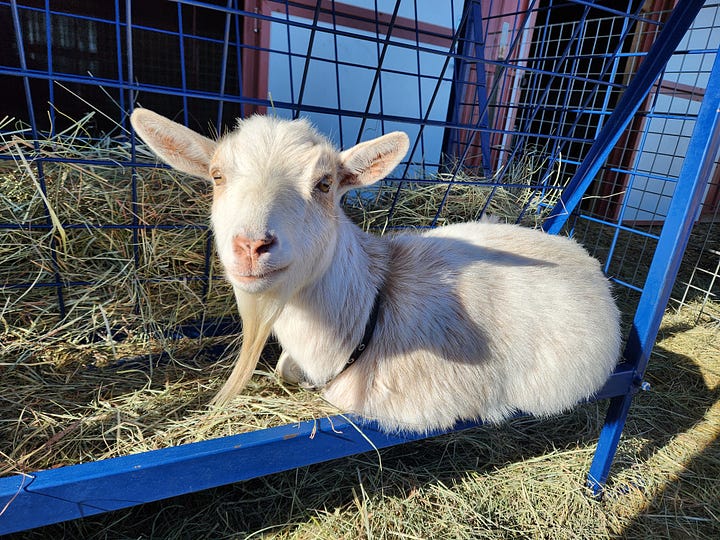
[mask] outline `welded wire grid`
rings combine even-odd
[[[168,281],[185,283],[200,304],[206,301],[209,288],[219,275],[204,214],[208,202],[201,186],[150,174],[156,170],[151,155],[141,154],[128,126],[127,113],[137,104],[154,109],[203,132],[225,132],[237,118],[257,112],[289,117],[306,116],[341,147],[399,128],[411,136],[410,156],[371,196],[348,197],[348,205],[379,205],[382,211],[372,227],[382,229],[409,225],[398,218],[398,208],[422,186],[438,187],[436,206],[411,226],[432,227],[447,219],[446,205],[460,187],[485,190],[470,218],[497,211],[498,198],[510,194],[515,211],[502,217],[518,222],[552,207],[604,123],[668,14],[642,12],[640,1],[591,3],[544,1],[499,2],[449,1],[443,6],[413,1],[367,1],[348,5],[327,1],[163,1],[64,2],[26,0],[0,3],[1,27],[13,30],[0,36],[0,73],[5,90],[16,98],[8,114],[18,120],[2,122],[4,166],[29,169],[37,182],[32,205],[13,205],[6,185],[0,227],[6,252],[28,240],[41,251],[42,268],[23,269],[20,263],[3,265],[2,288],[11,303],[27,296],[29,309],[46,309],[51,297],[58,317],[124,294],[141,314],[144,297],[161,292]],[[604,261],[609,276],[632,292],[641,289],[668,198],[698,106],[694,94],[678,109],[676,91],[660,83],[629,130],[633,146],[611,157],[593,194],[581,210],[573,232]],[[708,39],[702,47],[690,41],[662,80],[675,81],[673,74],[697,73],[699,87],[709,68],[715,18],[700,17]],[[87,181],[102,184],[109,194],[104,204],[83,205],[81,188],[69,200],[56,176],[61,164],[92,171]],[[189,210],[182,215],[163,213],[163,202],[152,198],[153,189],[162,182]],[[189,235],[194,255],[189,263],[176,264],[162,249]],[[86,287],[115,273],[118,284],[87,298]],[[676,142],[667,147],[668,122],[677,132]],[[73,254],[73,245],[94,243],[94,249]],[[10,142],[15,135],[30,142],[21,147]],[[88,110],[95,113],[76,128]]]
[[[717,307],[720,296],[720,228],[717,224],[720,220],[720,168],[716,159],[700,215],[700,223],[694,228],[689,248],[684,259],[679,278],[676,283],[672,300],[673,304],[682,306],[692,302],[700,304],[696,320],[707,319],[720,323],[720,312]],[[713,50],[720,48],[720,36],[717,31],[720,21],[720,4],[707,5],[703,13],[703,17],[698,19],[688,40],[692,40],[688,47],[688,54],[683,57],[684,62],[679,62],[675,68],[679,72],[684,73],[687,69],[699,65],[706,67]],[[696,101],[700,98],[704,87],[703,72],[698,72],[695,88],[686,89],[681,99]],[[703,46],[702,53],[691,56],[694,47]]]
[[[605,271],[627,291],[640,291],[644,285],[647,269],[670,204],[714,59],[720,46],[720,3],[707,2],[670,61],[603,169],[592,195],[578,214],[574,233],[588,245],[594,245],[597,251],[605,253]],[[718,232],[716,223],[718,215],[718,165],[709,180],[704,203],[675,285],[671,303],[677,305],[698,305],[698,320],[703,317],[720,321],[715,304],[720,292],[718,280]]]

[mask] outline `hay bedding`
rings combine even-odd
[[[519,418],[501,426],[465,431],[344,459],[329,464],[322,464],[126,510],[31,531],[18,538],[265,538],[299,539],[312,538],[411,538],[502,539],[693,538],[715,540],[720,536],[720,392],[720,337],[716,326],[695,326],[691,311],[667,315],[647,375],[655,390],[636,397],[603,501],[590,499],[583,486],[597,440],[597,432],[604,413],[604,403],[582,405],[556,419]]]
[[[247,391],[220,415],[210,415],[205,405],[228,373],[240,336],[172,340],[163,330],[201,318],[234,316],[232,295],[213,258],[209,291],[203,288],[205,229],[140,229],[134,246],[132,229],[56,227],[58,223],[180,225],[207,223],[209,195],[204,183],[152,168],[138,169],[138,206],[130,205],[130,169],[106,165],[44,163],[44,171],[54,230],[0,229],[0,284],[53,282],[55,265],[66,282],[88,282],[81,287],[65,287],[68,316],[59,318],[55,288],[2,289],[0,315],[0,475],[78,463],[335,414],[316,394],[286,387],[271,374],[278,347],[270,345]],[[137,537],[149,532],[168,537],[206,537],[211,530],[224,534],[274,531],[281,538],[430,537],[476,538],[479,531],[490,538],[656,537],[660,535],[718,538],[720,456],[716,450],[720,426],[718,403],[720,345],[716,325],[692,326],[690,309],[666,319],[648,376],[657,391],[636,400],[603,504],[590,502],[581,486],[593,453],[603,404],[585,405],[556,421],[516,420],[495,431],[475,430],[383,451],[383,470],[374,455],[353,457],[337,467],[312,467],[250,482],[251,501],[240,486],[195,495],[186,511],[181,504],[157,505],[55,527],[56,535]],[[380,231],[400,225],[427,226],[437,216],[439,224],[471,218],[487,203],[490,212],[514,220],[520,207],[530,204],[525,220],[541,220],[543,209],[553,203],[528,189],[496,189],[461,182],[453,185],[406,183],[391,221],[385,216],[396,195],[391,185],[347,201],[349,213],[365,227]],[[32,140],[1,141],[2,152],[14,154],[17,161],[0,163],[0,222],[45,224],[44,202],[22,157],[31,155]],[[130,148],[108,140],[88,142],[80,127],[40,143],[42,155],[127,162]],[[532,155],[523,170],[537,172],[540,162]],[[446,196],[445,211],[436,216],[437,204]],[[138,147],[142,160],[152,160],[148,152]]]
[[[82,128],[87,117],[72,130],[39,142],[39,153],[46,158],[76,159],[83,163],[42,163],[47,196],[41,194],[36,166],[28,162],[34,142],[13,137],[0,145],[15,161],[3,161],[0,173],[0,222],[40,226],[50,222],[51,228],[0,229],[0,283],[3,287],[0,309],[0,474],[10,474],[111,457],[331,414],[330,408],[314,394],[286,390],[275,381],[268,366],[249,391],[229,409],[210,418],[206,404],[226,374],[235,352],[237,336],[196,339],[174,339],[167,330],[196,320],[207,321],[236,316],[231,289],[221,278],[217,260],[211,259],[208,282],[204,279],[210,192],[203,181],[179,177],[167,170],[137,168],[137,205],[131,203],[132,170],[112,164],[130,161],[130,145],[108,140],[91,141]],[[67,315],[61,319],[55,287],[41,285],[55,282],[56,271],[61,278]],[[153,161],[148,150],[138,146],[138,161]],[[26,283],[34,287],[7,287]],[[45,202],[52,212],[48,220]]]
[[[30,131],[21,128],[0,142],[1,151],[14,159],[0,162],[0,222],[24,227],[0,229],[0,283],[3,287],[0,309],[0,475],[35,470],[110,457],[325,416],[338,412],[314,393],[285,388],[271,373],[277,350],[269,346],[259,372],[243,396],[221,414],[209,414],[206,404],[225,378],[232,363],[240,336],[181,339],[168,338],[168,330],[192,322],[236,317],[231,287],[224,282],[217,258],[212,256],[206,274],[205,248],[211,240],[207,228],[211,193],[205,182],[153,167],[136,167],[134,187],[130,145],[111,138],[93,139],[85,129],[93,115],[89,114],[67,130],[40,142],[22,137]],[[381,231],[399,226],[427,226],[471,219],[485,206],[491,214],[514,221],[522,208],[529,223],[541,218],[543,209],[551,207],[560,191],[550,190],[541,196],[531,189],[478,186],[468,183],[477,179],[462,173],[455,178],[439,175],[432,183],[407,182],[397,195],[395,186],[383,185],[369,195],[356,194],[345,202],[349,214],[366,229]],[[513,184],[533,182],[544,163],[537,152],[530,152],[511,171]],[[67,313],[62,319],[54,285],[57,275],[65,285],[62,290]],[[136,146],[136,162],[153,162],[155,158],[145,146]],[[31,158],[43,155],[42,178]],[[391,220],[386,219],[393,200],[397,206]],[[6,133],[12,120],[1,122]],[[436,213],[444,198],[443,212]]]

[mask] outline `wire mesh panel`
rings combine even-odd
[[[198,351],[185,358],[186,339],[236,331],[232,291],[222,278],[207,224],[210,202],[209,186],[161,167],[130,130],[128,116],[137,105],[150,108],[211,136],[231,130],[236,118],[258,113],[290,118],[307,117],[340,148],[401,129],[410,135],[410,153],[388,178],[369,190],[347,193],[344,202],[348,215],[376,234],[399,228],[424,228],[491,215],[499,219],[573,234],[599,259],[616,286],[630,334],[637,320],[636,306],[655,284],[647,282],[668,220],[691,139],[698,140],[696,124],[720,41],[718,5],[708,1],[689,33],[685,33],[703,2],[683,2],[673,11],[666,2],[537,0],[417,2],[413,1],[119,0],[113,2],[16,0],[0,2],[0,23],[9,31],[0,36],[0,74],[6,96],[0,114],[0,314],[4,363],[15,366],[50,361],[48,350],[67,349],[84,370],[146,361],[150,371],[158,358],[168,355],[195,369]],[[687,286],[715,296],[719,282],[711,229],[707,228],[705,246]],[[609,395],[631,395],[643,374],[630,369]],[[702,219],[717,217],[717,179],[707,188]],[[22,467],[30,470],[54,464],[27,459]],[[208,480],[203,487],[239,479],[228,475]],[[169,496],[187,488],[175,484],[154,497]],[[290,456],[277,467],[298,466]],[[403,442],[390,436],[377,446]],[[60,517],[79,511],[57,507]],[[2,451],[19,461],[17,448]],[[252,444],[270,444],[259,434]]]
[[[116,312],[142,326],[157,319],[162,327],[198,319],[204,309],[210,317],[226,315],[231,306],[216,300],[226,296],[206,233],[207,192],[202,184],[150,169],[147,151],[140,155],[127,126],[127,112],[139,103],[211,134],[231,129],[235,118],[259,111],[286,117],[307,116],[340,147],[398,128],[413,138],[407,161],[376,192],[350,195],[346,204],[374,228],[431,226],[490,213],[511,221],[539,224],[588,150],[667,13],[644,13],[639,2],[629,2],[619,11],[616,3],[488,2],[450,2],[444,10],[402,2],[344,4],[305,2],[258,2],[252,9],[237,2],[162,2],[64,5],[47,2],[4,4],[1,16],[17,32],[5,35],[3,74],[15,99],[6,105],[4,159],[23,177],[8,176],[3,224],[7,245],[37,244],[38,253],[13,250],[2,282],[10,302],[24,317],[48,326],[70,313],[94,312],[98,329],[108,325],[96,311],[103,305],[113,328],[119,325]],[[668,133],[667,122],[684,123],[678,141],[685,140],[698,104],[690,98],[684,111],[673,101],[675,120],[665,118],[668,85],[659,84],[653,106],[656,118],[640,126],[649,136],[635,139],[618,159],[642,159],[641,167],[664,168],[646,149]],[[635,180],[619,220],[646,221],[668,204],[663,181]],[[600,183],[596,213],[616,211],[618,196],[611,178]],[[617,256],[606,269],[619,280],[637,287],[643,277]],[[682,145],[662,150],[676,172],[682,161]],[[705,64],[669,67],[685,79],[708,68]],[[88,299],[89,284],[109,282],[111,274],[121,281]],[[417,201],[419,188],[426,200],[422,213],[406,209]],[[171,248],[175,244],[194,257],[188,262]],[[31,296],[44,307],[25,310]],[[648,199],[659,189],[657,208]],[[695,45],[684,56],[698,58]],[[14,165],[21,154],[29,164]],[[211,285],[220,289],[208,296]]]
[[[681,170],[700,106],[706,91],[709,76],[720,42],[720,35],[710,30],[717,25],[718,4],[707,3],[686,35],[632,121],[622,140],[611,153],[591,196],[587,198],[582,210],[578,212],[575,231],[588,244],[607,249],[605,271],[626,289],[638,291],[644,287],[647,267],[655,248],[658,235],[666,219],[676,182]],[[711,178],[707,179],[709,185],[704,214],[712,213],[714,189]],[[603,240],[603,230],[606,235],[612,229],[612,237],[609,243]]]
[[[692,306],[697,312],[696,320],[704,319],[718,323],[720,318],[717,302],[720,295],[718,276],[720,257],[718,250],[720,246],[718,223],[720,216],[720,171],[717,161],[709,179],[698,221],[693,230],[692,238],[673,292],[672,300],[674,305]],[[695,110],[707,91],[707,75],[712,55],[720,46],[720,36],[716,30],[720,22],[720,5],[707,3],[685,38],[682,47],[666,70],[664,81],[667,90],[662,92],[665,96],[665,107],[672,111],[679,110],[679,117],[687,110]],[[684,147],[679,140],[675,147],[668,145],[674,142],[672,138],[660,138],[665,141],[665,150],[669,155],[664,159],[672,159],[682,152]]]

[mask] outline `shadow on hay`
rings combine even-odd
[[[717,515],[720,508],[720,488],[718,480],[720,464],[720,440],[715,437],[714,441],[684,465],[684,469],[675,480],[666,483],[661,491],[648,494],[645,506],[622,530],[623,538],[694,538],[713,539],[720,538],[720,520]]]
[[[720,384],[715,384],[714,389],[708,386],[697,364],[687,356],[657,347],[651,360],[646,377],[652,384],[652,392],[638,395],[633,403],[624,435],[643,442],[639,448],[625,449],[622,444],[616,457],[608,487],[608,495],[617,499],[634,490],[639,490],[643,495],[643,506],[623,528],[622,533],[624,538],[720,538],[720,440],[718,436],[720,428],[715,417],[708,417],[708,413],[720,403]],[[684,450],[689,454],[686,460],[680,459],[671,465],[672,472],[665,471],[661,484],[654,478],[640,474],[634,469],[638,463],[646,463],[657,456],[670,445],[676,446],[675,454]],[[685,332],[693,327],[689,322],[680,322],[663,327],[663,334],[668,335]],[[703,437],[702,429],[709,429],[710,437]],[[675,457],[669,451],[666,461]],[[707,366],[712,372],[717,366]]]

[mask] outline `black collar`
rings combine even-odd
[[[366,324],[364,334],[361,341],[351,354],[350,357],[343,368],[336,376],[337,377],[356,361],[362,354],[373,337],[382,300],[382,290],[378,290],[374,302],[369,318]]]

